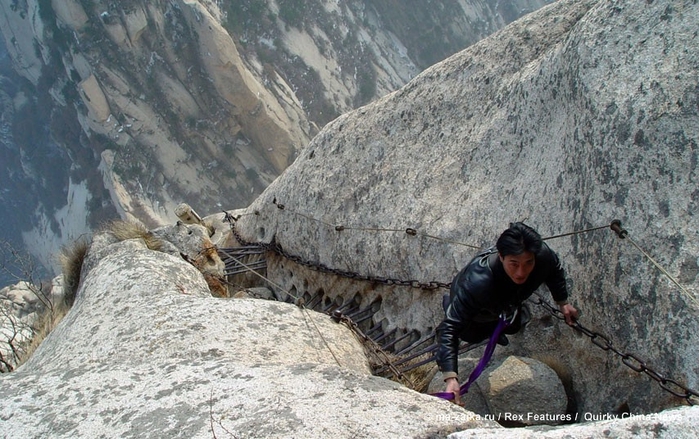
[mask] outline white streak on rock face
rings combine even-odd
[[[41,75],[41,70],[46,54],[35,51],[36,35],[42,35],[44,31],[44,23],[39,19],[38,8],[38,2],[28,0],[26,12],[19,13],[12,9],[11,2],[0,2],[0,31],[5,39],[8,52],[12,58],[15,70],[20,74],[36,85]]]
[[[91,198],[86,181],[78,183],[69,182],[68,193],[65,206],[55,212],[52,218],[47,218],[43,210],[37,209],[36,213],[37,225],[30,231],[23,233],[23,239],[28,247],[37,250],[35,255],[40,262],[56,274],[60,273],[60,265],[58,258],[62,247],[68,245],[83,236],[90,233],[90,227],[87,222],[88,216],[88,204]],[[56,225],[61,232],[56,234],[54,229]]]

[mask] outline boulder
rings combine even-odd
[[[36,293],[41,294],[36,287],[26,282],[21,282],[0,289],[0,373],[5,373],[14,369],[18,364],[34,334],[32,326],[36,320],[37,314],[45,307]]]
[[[268,288],[260,287],[255,288],[247,288],[239,291],[232,297],[237,298],[251,298],[267,300],[277,300],[273,293],[273,291]]]
[[[535,359],[510,355],[506,350],[500,353],[496,352],[487,367],[461,398],[464,408],[483,418],[491,418],[507,427],[544,424],[549,425],[561,424],[570,417],[567,413],[567,397],[564,387],[555,371],[544,363]],[[459,383],[465,383],[480,360],[481,349],[476,349],[462,355],[459,361]],[[444,382],[441,374],[437,373],[428,386],[427,393],[444,392]]]
[[[31,352],[36,334],[45,331],[41,326],[51,318],[59,319],[66,309],[63,300],[63,275],[53,278],[48,291],[28,282],[24,281],[0,289],[0,373],[6,373],[16,368]]]
[[[148,25],[148,21],[147,12],[141,7],[136,7],[131,10],[126,12],[123,17],[124,25],[128,34],[130,42],[133,45],[137,44],[141,35]]]
[[[506,420],[521,425],[535,425],[540,424],[555,425],[560,424],[567,420],[567,398],[562,383],[554,371],[544,363],[533,359],[515,356],[508,356],[504,361],[496,362],[491,365],[492,369],[484,372],[483,379],[479,381],[479,386],[484,393],[491,413],[497,416],[497,419],[510,418]]]
[[[193,224],[189,225],[179,222],[173,226],[167,226],[156,229],[152,231],[153,235],[163,241],[164,248],[162,250],[172,255],[181,256],[183,255],[202,271],[206,273],[211,273],[215,275],[222,276],[224,271],[224,263],[218,255],[215,246],[210,238],[210,232],[208,228],[202,225]]]
[[[81,31],[88,21],[88,17],[84,9],[80,3],[74,0],[66,0],[62,1],[52,0],[51,5],[58,19],[67,25],[74,31]]]
[[[0,297],[3,303],[9,306],[8,311],[2,313],[5,315],[10,315],[21,318],[35,313],[43,308],[42,299],[49,300],[39,288],[25,281],[21,281],[16,284],[0,289]]]
[[[89,110],[90,117],[99,123],[105,122],[110,117],[110,107],[105,95],[97,79],[94,75],[91,75],[84,80],[80,82],[79,87],[84,104]]]

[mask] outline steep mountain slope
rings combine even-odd
[[[2,212],[5,236],[16,237],[22,232],[25,244],[49,267],[58,247],[112,217],[133,218],[152,226],[174,220],[173,208],[183,200],[203,211],[246,205],[288,166],[321,126],[341,114],[400,87],[421,70],[489,34],[519,16],[550,2],[541,0],[500,1],[400,2],[389,0],[343,2],[271,0],[222,1],[194,0],[160,1],[33,0],[1,0],[0,25],[14,72],[4,70],[2,168],[3,200],[15,207]]]

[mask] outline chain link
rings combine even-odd
[[[606,351],[612,351],[620,357],[622,363],[634,371],[640,373],[644,373],[659,384],[661,388],[678,397],[686,400],[689,405],[699,405],[699,393],[695,390],[689,388],[679,383],[673,379],[667,378],[647,365],[645,361],[633,354],[621,351],[614,347],[611,340],[605,335],[587,328],[577,321],[571,326],[575,330],[589,337],[591,342],[595,345]],[[552,314],[552,316],[560,320],[565,320],[563,313],[545,300],[536,292],[537,299],[530,299],[536,304],[540,305]]]
[[[291,261],[316,271],[327,273],[350,279],[372,282],[392,286],[399,286],[415,288],[426,290],[449,289],[452,283],[440,282],[436,281],[422,282],[415,280],[405,280],[393,278],[365,275],[355,272],[333,268],[321,263],[307,260],[298,255],[293,254],[283,249],[281,245],[275,242],[268,243],[254,242],[247,241],[240,235],[235,226],[237,219],[226,213],[225,220],[229,222],[232,233],[237,241],[244,246],[256,246],[275,253]]]

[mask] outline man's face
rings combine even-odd
[[[525,252],[519,255],[508,255],[504,257],[499,256],[506,273],[515,284],[523,284],[527,279],[534,268],[535,264],[535,257],[533,253],[529,252]]]

